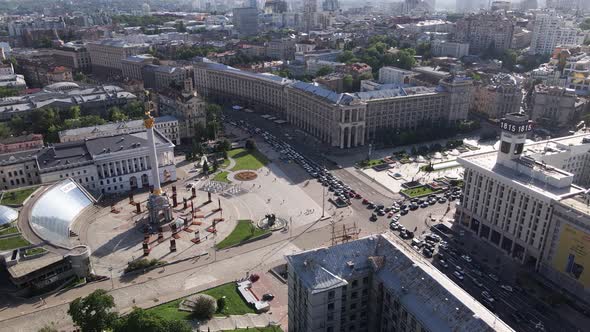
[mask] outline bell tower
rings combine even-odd
[[[500,148],[498,152],[497,163],[510,167],[515,161],[519,159],[523,151],[528,132],[532,131],[532,122],[525,113],[513,113],[511,114],[507,114],[505,118],[502,118],[500,123],[501,131]]]

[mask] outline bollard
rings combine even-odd
[[[192,187],[194,188],[191,188],[192,196],[192,198],[195,198],[196,196],[196,188]]]
[[[143,252],[144,256],[148,256],[150,252],[149,244],[147,243],[143,243]]]
[[[175,239],[172,238],[170,241],[170,252],[175,252],[176,250],[176,244]]]
[[[129,193],[129,202],[130,204],[134,204],[134,198],[133,193]]]
[[[183,198],[183,209],[187,209],[188,205],[187,203],[187,199],[185,198]]]
[[[136,203],[136,211],[138,214],[141,213],[141,207],[140,203]]]
[[[173,207],[176,208],[178,206],[177,195],[175,192],[172,196],[173,203]]]

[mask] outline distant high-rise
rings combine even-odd
[[[583,43],[585,36],[581,29],[575,27],[575,23],[570,20],[566,20],[555,12],[548,13],[539,13],[536,15],[533,27],[533,34],[529,54],[551,54],[554,50],[556,46],[575,46]]]
[[[148,16],[151,15],[151,9],[149,4],[148,3],[144,3],[143,5],[142,3],[142,13],[144,16]]]
[[[258,8],[257,0],[250,0],[248,1],[249,5],[248,7],[251,8]]]
[[[466,13],[473,12],[477,12],[481,9],[486,9],[489,2],[486,0],[456,0],[456,11],[459,12]]]
[[[520,3],[520,9],[523,10],[533,10],[538,8],[538,1],[536,0],[522,0]]]
[[[287,12],[288,9],[288,5],[286,1],[282,0],[268,0],[265,2],[264,9],[265,13],[270,14],[276,14],[283,13]]]
[[[586,0],[546,0],[546,8],[551,8],[563,10],[583,10],[590,9],[590,1]]]
[[[245,36],[255,36],[258,32],[258,12],[257,8],[250,7],[248,8],[233,8],[233,21],[236,29],[240,37]]]
[[[305,31],[307,32],[316,26],[316,17],[318,10],[317,0],[304,0],[303,3],[303,26]]]
[[[339,6],[339,1],[337,0],[324,0],[323,5],[322,4],[324,12],[325,11],[330,11],[328,12],[338,11],[340,7]]]
[[[404,13],[421,12],[433,12],[435,8],[435,0],[405,0],[402,6],[402,10]]]

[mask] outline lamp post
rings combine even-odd
[[[113,271],[112,273],[113,269],[113,267],[112,266],[108,269],[110,273],[110,274],[112,289],[114,289],[114,288]]]

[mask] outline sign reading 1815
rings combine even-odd
[[[513,133],[523,133],[532,131],[532,123],[523,124],[519,124],[519,125],[512,123],[503,121],[500,123],[501,129],[509,131]]]

